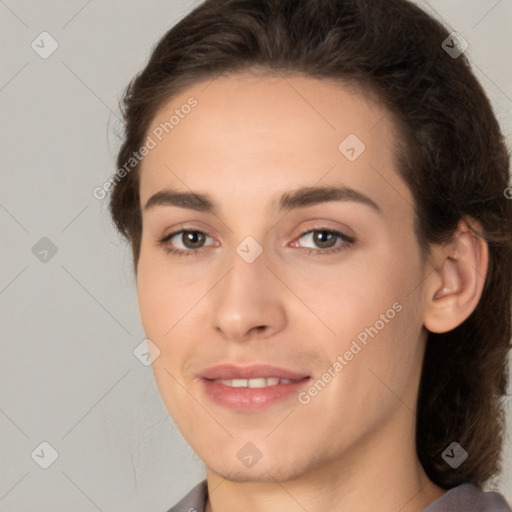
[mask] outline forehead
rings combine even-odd
[[[392,115],[373,97],[365,92],[331,81],[304,77],[258,76],[251,74],[238,74],[197,83],[174,97],[160,109],[146,134],[153,139],[155,146],[144,158],[141,168],[141,203],[161,188],[170,187],[204,192],[222,190],[226,196],[247,197],[288,190],[293,186],[312,186],[323,180],[359,187],[395,202],[401,197],[410,200],[409,192],[397,174],[394,155],[396,138]]]

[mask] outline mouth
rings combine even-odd
[[[200,375],[203,391],[208,399],[225,408],[239,411],[252,412],[267,408],[279,402],[284,402],[296,397],[301,388],[310,380],[310,376],[287,369],[275,367],[270,365],[261,365],[241,366],[226,364],[210,367]]]
[[[263,377],[247,379],[216,379],[212,381],[229,387],[238,388],[262,388],[274,386],[281,384],[290,384],[296,380],[283,378],[271,377],[267,378]]]

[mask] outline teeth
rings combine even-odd
[[[213,381],[231,387],[239,388],[243,387],[256,388],[261,388],[278,385],[279,384],[289,384],[295,381],[288,379],[282,379],[274,377],[269,378],[264,378],[242,379],[218,379]]]
[[[267,386],[267,380],[264,378],[254,378],[256,379],[251,379],[247,381],[247,383],[248,387],[253,388],[262,388]]]

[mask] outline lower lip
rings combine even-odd
[[[245,411],[257,411],[279,402],[283,401],[297,395],[301,389],[309,379],[309,376],[302,379],[288,384],[279,384],[262,388],[232,387],[207,379],[202,379],[203,384],[206,395],[214,402],[229,409]]]

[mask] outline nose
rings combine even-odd
[[[287,319],[283,286],[269,269],[267,260],[264,254],[251,263],[247,263],[236,252],[230,261],[231,265],[230,270],[214,289],[210,295],[210,308],[213,328],[226,340],[239,342],[251,340],[268,338],[282,330],[286,325]]]

